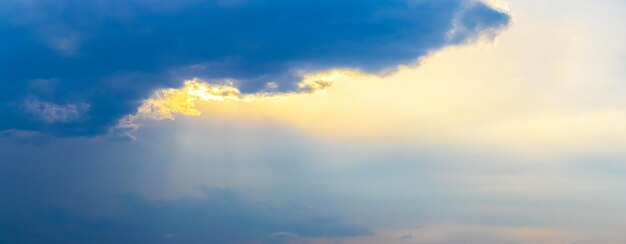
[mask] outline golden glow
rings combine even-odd
[[[202,102],[224,102],[229,101],[250,103],[251,102],[257,102],[272,98],[314,93],[327,89],[333,85],[332,79],[340,73],[345,73],[348,71],[342,71],[334,70],[328,72],[306,76],[298,85],[298,90],[294,92],[282,93],[270,93],[264,92],[249,94],[244,94],[236,87],[231,83],[221,85],[217,84],[210,84],[200,80],[196,79],[186,81],[182,87],[177,89],[173,88],[157,90],[149,99],[146,99],[138,109],[136,114],[126,116],[119,120],[117,128],[127,132],[135,130],[140,126],[142,120],[173,120],[175,114],[191,116],[199,116],[203,113],[196,106]],[[276,87],[276,83],[271,82],[271,87]]]

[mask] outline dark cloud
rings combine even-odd
[[[333,68],[348,68],[376,72],[410,62],[434,49],[471,40],[482,33],[491,34],[508,23],[509,16],[479,2],[467,0],[307,0],[299,1],[277,0],[204,1],[196,0],[165,1],[157,0],[106,1],[98,0],[43,0],[27,1],[7,0],[0,3],[0,106],[0,130],[10,129],[37,130],[59,135],[91,135],[104,132],[122,116],[134,112],[140,101],[156,88],[178,85],[181,80],[197,76],[208,80],[233,79],[245,91],[259,90],[268,82],[276,82],[282,90],[292,89],[302,73]]]
[[[263,243],[280,242],[296,237],[346,237],[372,234],[369,230],[353,225],[345,224],[333,216],[311,217],[302,217],[283,209],[272,209],[247,200],[228,190],[218,189],[207,189],[206,194],[203,198],[193,198],[163,201],[150,201],[134,196],[118,197],[108,211],[86,213],[76,210],[76,205],[84,202],[54,202],[36,198],[10,199],[0,204],[0,243],[186,243]],[[281,233],[292,233],[288,237]]]

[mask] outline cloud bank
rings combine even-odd
[[[221,189],[206,189],[204,197],[200,199],[188,198],[165,201],[151,201],[132,195],[117,197],[104,213],[95,214],[78,210],[65,203],[50,203],[40,199],[12,199],[0,205],[3,218],[0,222],[0,242],[5,243],[139,243],[283,243],[287,240],[298,237],[343,237],[364,236],[372,234],[369,230],[356,225],[344,223],[334,215],[305,216],[292,210],[270,208],[240,197],[232,191]],[[86,208],[97,208],[97,206],[82,206]],[[12,212],[7,209],[18,210]]]
[[[296,90],[302,75],[334,68],[356,69],[368,72],[378,72],[411,62],[435,49],[476,39],[481,36],[492,36],[509,22],[509,16],[478,1],[462,0],[429,1],[425,0],[352,0],[296,1],[274,0],[217,1],[185,0],[181,1],[139,0],[126,1],[74,0],[50,0],[24,1],[10,0],[0,4],[0,40],[0,86],[0,114],[0,130],[14,129],[39,131],[59,135],[91,135],[105,132],[126,114],[132,114],[142,101],[158,88],[178,86],[182,81],[197,77],[210,81],[230,80],[244,92],[255,92],[270,87],[277,91]]]

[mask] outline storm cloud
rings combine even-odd
[[[418,58],[443,46],[463,43],[484,35],[491,36],[509,23],[509,16],[478,1],[462,0],[429,1],[423,0],[347,0],[297,1],[275,0],[208,1],[194,0],[168,1],[153,0],[107,1],[50,0],[22,1],[9,0],[0,3],[0,85],[0,130],[14,129],[37,131],[62,136],[103,134],[123,116],[134,113],[137,108],[155,89],[180,86],[182,81],[196,77],[209,81],[231,80],[244,92],[259,91],[269,82],[281,92],[295,89],[303,74],[338,68],[352,69],[376,73],[414,62]]]

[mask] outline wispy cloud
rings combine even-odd
[[[50,102],[43,101],[37,100],[28,100],[24,102],[24,107],[26,111],[46,123],[58,123],[69,122],[81,119],[86,119],[83,117],[89,109],[90,105],[84,103],[72,104],[61,105]]]

